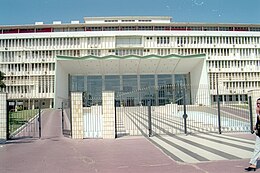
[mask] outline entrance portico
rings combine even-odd
[[[121,90],[123,89],[121,77],[127,75],[137,75],[137,88],[135,89],[140,89],[142,87],[140,83],[140,76],[145,75],[155,75],[154,79],[156,79],[158,75],[176,75],[181,74],[188,75],[186,83],[183,85],[192,85],[193,87],[197,87],[195,94],[199,94],[199,89],[203,84],[203,87],[208,86],[208,79],[206,69],[206,55],[204,54],[185,56],[176,55],[172,54],[173,55],[162,56],[152,55],[140,57],[135,55],[119,57],[120,56],[111,55],[103,57],[90,56],[78,57],[58,56],[56,64],[56,75],[55,83],[56,87],[55,98],[55,107],[57,108],[61,106],[62,99],[68,99],[68,94],[71,90],[71,76],[100,76],[100,78],[104,79],[106,75],[118,75],[120,79],[118,88]],[[99,87],[103,90],[108,90],[105,86],[104,82],[101,82]],[[83,81],[84,85],[86,85],[87,81]],[[203,103],[201,104],[207,104],[208,100]],[[159,84],[156,82],[155,86]],[[80,87],[84,90],[86,88]]]

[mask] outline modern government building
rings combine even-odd
[[[89,93],[88,97],[100,97],[103,90],[112,90],[117,93],[138,91],[148,87],[173,86],[187,86],[194,90],[206,89],[209,93],[209,99],[215,103],[218,88],[221,102],[242,102],[247,101],[247,94],[249,90],[260,89],[260,24],[209,23],[198,23],[174,22],[170,16],[126,16],[122,17],[84,17],[84,22],[76,21],[65,23],[58,21],[48,24],[41,22],[26,25],[0,25],[0,71],[4,72],[6,77],[5,82],[6,86],[4,90],[8,95],[8,100],[15,101],[26,108],[34,108],[41,99],[42,106],[47,108],[60,107],[62,100],[68,98],[70,91],[77,91]],[[156,105],[164,104],[166,95],[157,94]],[[129,103],[134,105],[138,103]]]

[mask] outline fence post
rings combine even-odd
[[[41,137],[41,99],[39,102],[40,106],[39,104],[39,115],[38,119],[39,125],[39,140]]]
[[[10,119],[9,115],[10,117],[9,112],[10,112],[9,105],[9,101],[7,101],[6,105],[7,103],[6,108],[7,108],[6,111],[7,109],[6,116],[6,139],[9,140],[10,138],[10,131],[9,130],[10,128],[9,123]]]
[[[83,139],[84,135],[83,133],[84,129],[83,118],[83,99],[82,92],[71,92],[70,99],[71,97],[71,131],[71,135],[72,139]]]
[[[152,130],[151,117],[151,101],[149,98],[148,103],[148,128],[149,132],[148,136],[151,137],[152,135]]]
[[[64,109],[64,102],[62,102],[62,133],[64,130],[64,111],[63,113]]]
[[[102,134],[104,139],[111,139],[115,138],[115,122],[115,92],[113,91],[102,91],[102,105],[103,125]]]
[[[187,134],[187,117],[188,117],[186,109],[186,97],[185,88],[183,88],[183,100],[184,112],[183,116],[184,120],[184,133]]]
[[[117,109],[116,98],[114,101],[115,115],[115,138],[119,137],[117,135],[117,116],[116,107]]]
[[[249,96],[249,109],[250,123],[250,128],[252,135],[254,132],[253,125],[254,127],[253,123],[253,119],[252,106],[252,98],[253,97]]]
[[[218,116],[218,122],[219,134],[223,133],[221,131],[221,124],[220,109],[220,99],[219,94],[218,79],[218,75],[217,77],[217,81],[216,85],[217,91],[217,102]]]
[[[6,143],[7,137],[8,139],[7,133],[8,135],[8,126],[7,128],[8,123],[8,119],[7,118],[9,110],[8,112],[7,102],[8,104],[7,98],[7,94],[5,93],[0,93],[0,144],[5,143]]]

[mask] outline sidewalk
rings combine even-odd
[[[68,138],[58,137],[51,137],[38,140],[28,139],[14,141],[10,141],[4,145],[0,145],[0,173],[12,173],[16,172],[23,173],[83,173],[94,173],[98,172],[103,173],[141,173],[145,172],[154,173],[166,173],[170,172],[187,173],[235,173],[244,172],[244,167],[248,166],[249,159],[243,160],[221,161],[214,161],[195,164],[191,164],[179,163],[172,160],[143,137],[136,137],[107,140],[103,139],[96,139],[74,140]],[[242,135],[242,137],[251,138],[251,136]],[[260,172],[259,168],[256,172]]]

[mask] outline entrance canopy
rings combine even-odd
[[[134,74],[184,74],[189,73],[192,69],[196,68],[197,65],[201,63],[205,60],[205,54],[200,54],[198,55],[182,56],[178,55],[156,56],[158,55],[138,56],[133,55],[129,56],[117,56],[111,55],[103,57],[89,56],[79,57],[57,56],[57,65],[60,65],[67,73],[72,74],[97,75],[103,75]]]
[[[194,86],[198,89],[201,84],[205,84],[208,85],[207,73],[206,68],[206,62],[205,64],[206,55],[202,54],[185,56],[176,55],[172,54],[173,55],[160,56],[156,55],[140,56],[134,55],[124,56],[120,56],[110,55],[102,57],[91,56],[77,57],[61,56],[57,56],[56,63],[55,88],[55,107],[59,107],[62,101],[63,100],[68,98],[70,78],[69,76],[74,76],[78,75],[87,76],[97,76],[118,75],[122,76],[127,75],[149,75],[172,74],[190,74],[190,79],[189,84]]]

